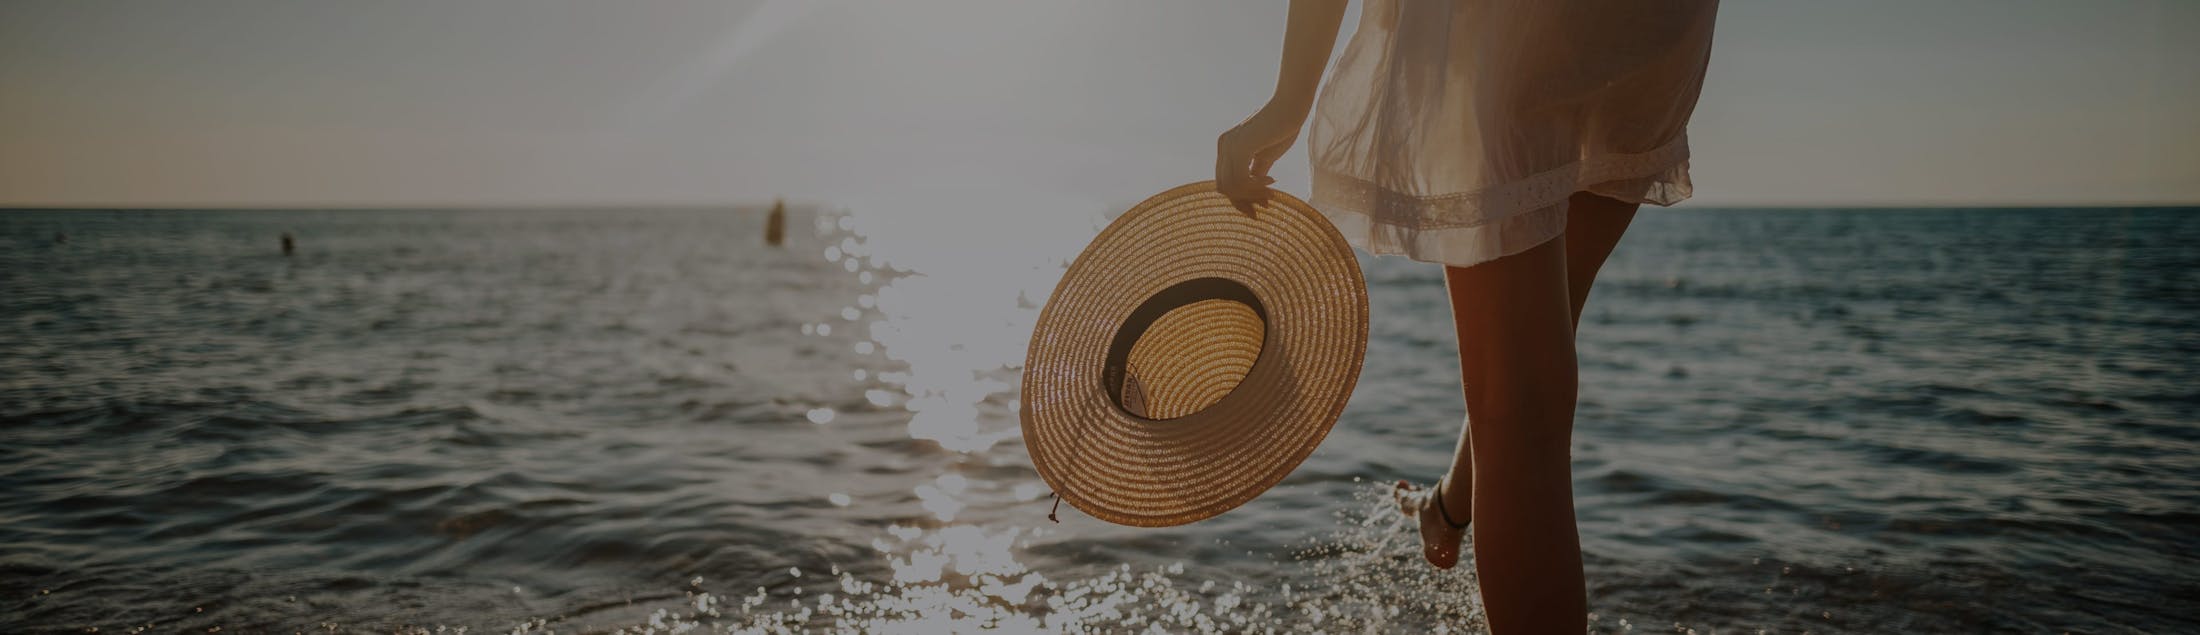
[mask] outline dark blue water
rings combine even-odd
[[[926,227],[910,215],[797,215],[787,248],[763,248],[753,211],[567,211],[486,212],[0,212],[0,632],[398,631],[465,627],[474,632],[881,630],[1416,631],[1480,626],[1470,568],[1438,574],[1419,564],[1412,537],[1382,505],[1382,483],[1440,475],[1463,417],[1439,272],[1396,259],[1366,260],[1374,322],[1362,382],[1336,432],[1300,471],[1261,499],[1212,521],[1159,531],[1113,527],[1065,509],[1062,525],[1045,522],[1046,494],[1015,436],[1017,370],[1036,305],[1092,226],[1084,217],[1031,230]],[[1595,627],[1598,631],[1950,632],[2181,632],[2200,625],[2200,238],[2200,209],[1688,210],[1644,212],[1606,269],[1583,319],[1575,476]],[[280,253],[280,233],[297,235],[297,254]]]

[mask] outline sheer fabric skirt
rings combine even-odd
[[[1366,251],[1464,267],[1527,250],[1564,233],[1567,197],[1580,190],[1627,202],[1670,205],[1691,196],[1686,126],[1700,92],[1712,37],[1716,0],[1368,0],[1361,21],[1319,97],[1309,141],[1314,202],[1353,244]]]

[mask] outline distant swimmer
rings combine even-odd
[[[66,233],[62,232],[56,232],[53,238],[54,244],[66,244],[68,240]]]
[[[779,246],[783,243],[785,228],[785,208],[783,199],[776,200],[769,213],[765,233],[765,243],[770,246]]]
[[[286,256],[294,255],[295,245],[294,237],[289,232],[283,232],[280,237],[282,253]]]

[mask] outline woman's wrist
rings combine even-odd
[[[1302,123],[1310,116],[1315,100],[1312,94],[1288,94],[1283,91],[1278,91],[1262,109],[1279,117],[1285,117],[1290,121]]]

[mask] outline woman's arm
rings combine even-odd
[[[1294,143],[1314,105],[1323,73],[1329,60],[1348,0],[1291,0],[1284,45],[1275,91],[1266,106],[1219,137],[1216,171],[1217,189],[1243,211],[1251,214],[1255,205],[1268,201],[1269,168]]]
[[[1313,107],[1320,81],[1330,57],[1347,5],[1347,0],[1293,0],[1290,5],[1283,53],[1278,75],[1277,87],[1270,106],[1288,108],[1302,123]]]

